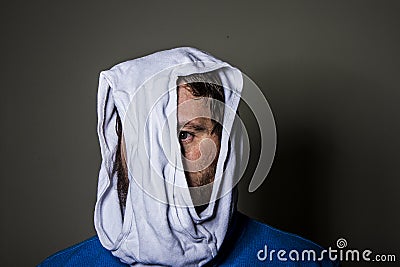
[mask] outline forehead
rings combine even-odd
[[[205,118],[211,118],[212,114],[211,113],[210,102],[209,98],[203,97],[199,97],[195,96],[191,93],[190,88],[186,85],[179,85],[177,94],[178,94],[177,112],[179,123],[190,121],[200,117]]]
[[[178,86],[178,105],[182,104],[183,102],[197,98],[199,98],[200,97],[195,97],[192,93],[191,94],[190,87],[185,84],[182,84]]]

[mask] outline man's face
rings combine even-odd
[[[217,123],[212,120],[211,110],[210,106],[211,102],[209,98],[199,97],[193,96],[189,87],[181,84],[178,88],[178,105],[177,109],[178,129],[178,136],[182,154],[182,161],[193,202],[196,206],[197,213],[205,209],[210,198],[212,186],[204,187],[202,186],[212,183],[214,180],[220,147],[220,131],[215,131]],[[121,140],[121,157],[122,169],[119,174],[119,181],[124,189],[118,189],[120,194],[126,196],[129,182],[126,161],[126,153],[124,137],[122,133]],[[121,204],[125,206],[125,202]]]
[[[178,136],[181,147],[183,165],[185,169],[185,173],[189,187],[199,187],[210,183],[214,181],[215,173],[220,147],[220,134],[215,129],[216,123],[212,120],[210,104],[210,99],[208,98],[193,96],[188,86],[185,84],[178,86],[178,106],[177,110],[178,126]]]

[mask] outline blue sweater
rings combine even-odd
[[[314,243],[298,236],[271,227],[256,221],[240,213],[237,213],[224,242],[216,258],[211,261],[207,266],[339,266],[339,263],[330,261],[327,253],[322,253],[322,248]],[[101,266],[118,267],[127,265],[122,263],[107,250],[102,246],[97,236],[91,238],[78,244],[54,254],[38,265],[39,267],[56,266]],[[324,257],[324,260],[319,260],[321,253]]]

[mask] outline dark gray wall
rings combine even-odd
[[[400,3],[396,1],[199,1],[148,1],[144,4],[136,1],[76,1],[18,1],[3,4],[1,9],[2,93],[0,100],[1,126],[1,257],[3,266],[33,266],[50,254],[93,235],[93,207],[96,195],[97,175],[100,160],[96,132],[96,91],[99,72],[119,62],[164,49],[185,45],[198,47],[237,66],[261,87],[273,110],[277,125],[278,143],[276,158],[269,177],[259,190],[251,194],[247,193],[248,179],[242,180],[239,209],[253,217],[277,227],[309,238],[325,246],[334,246],[337,239],[344,236],[352,248],[369,248],[378,253],[397,253],[400,239],[399,191],[400,135],[399,117]],[[254,145],[253,155],[257,154],[258,145]]]

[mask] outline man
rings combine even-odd
[[[56,254],[44,261],[40,266],[249,266],[257,265],[286,266],[334,266],[333,262],[320,256],[322,248],[300,237],[280,231],[255,221],[236,211],[237,185],[246,165],[245,148],[243,144],[244,132],[236,113],[242,90],[243,81],[240,71],[204,52],[191,48],[178,48],[160,52],[138,59],[122,63],[101,74],[99,83],[98,106],[98,131],[102,157],[95,214],[95,224],[97,236]]]

